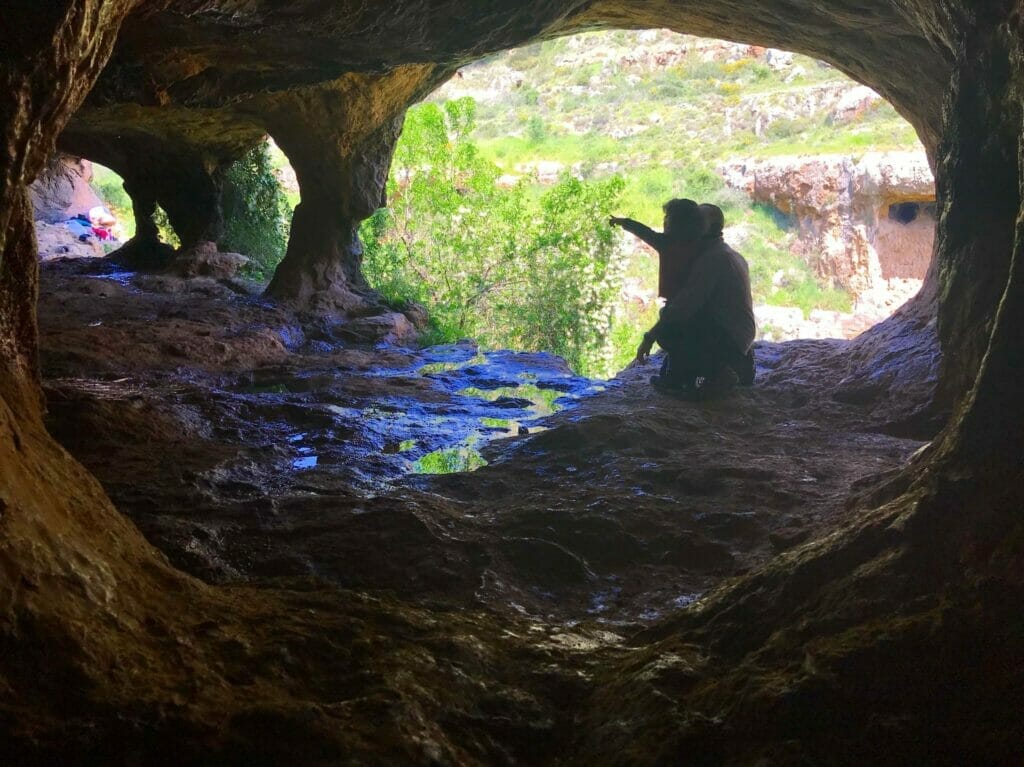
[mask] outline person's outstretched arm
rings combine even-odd
[[[629,232],[660,252],[666,242],[666,236],[635,220],[627,218],[610,217],[609,222],[611,226],[619,226],[624,230]]]

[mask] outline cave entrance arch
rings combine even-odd
[[[911,115],[940,170],[941,336],[951,354],[942,380],[958,409],[949,427],[905,478],[912,492],[877,510],[861,538],[804,556],[767,601],[756,577],[723,596],[698,624],[672,624],[640,641],[670,640],[695,628],[706,652],[667,667],[618,664],[603,677],[634,680],[651,673],[658,685],[680,677],[680,709],[663,690],[615,687],[583,705],[588,742],[567,744],[595,757],[629,745],[630,751],[751,761],[792,745],[792,732],[831,699],[822,683],[833,670],[854,682],[870,657],[895,659],[890,687],[861,689],[861,710],[890,705],[908,686],[924,692],[930,717],[921,729],[881,729],[876,718],[843,730],[843,745],[871,743],[862,733],[883,735],[890,760],[927,741],[930,757],[982,751],[984,761],[1011,762],[1020,758],[1015,721],[995,738],[987,737],[992,722],[1006,722],[990,690],[1019,691],[1015,658],[996,654],[987,643],[1006,637],[1020,649],[1015,616],[1001,606],[1019,603],[1020,454],[1024,445],[1018,379],[1024,355],[1019,329],[1024,321],[1024,258],[1015,227],[1020,211],[1020,22],[1015,4],[878,2],[844,5],[791,2],[737,14],[735,3],[543,5],[544,19],[490,5],[451,24],[435,24],[434,7],[417,16],[367,9],[373,17],[305,19],[301,32],[329,36],[325,46],[371,68],[384,50],[398,64],[415,53],[447,62],[553,30],[606,25],[668,25],[797,46],[841,62]],[[171,570],[113,510],[96,484],[45,435],[35,374],[34,257],[25,185],[34,176],[53,140],[110,54],[122,21],[126,37],[160,29],[149,17],[129,17],[132,3],[59,4],[59,12],[35,18],[16,2],[8,28],[18,29],[2,62],[8,88],[2,122],[9,150],[0,161],[0,213],[4,224],[0,267],[0,381],[4,506],[5,680],[37,713],[25,741],[63,743],[61,755],[80,745],[156,750],[179,734],[204,756],[269,731],[282,752],[315,739],[316,755],[338,752],[337,700],[351,700],[351,687],[320,674],[315,696],[296,684],[295,647],[326,648],[315,657],[334,656],[330,643],[291,644],[295,630],[274,634],[278,619],[295,628],[313,607],[334,616],[338,606],[310,597],[207,588]],[[912,619],[878,625],[871,620],[890,563],[907,556],[920,578],[897,581]],[[955,686],[935,686],[931,665],[907,664],[902,640],[913,629],[939,656],[977,664],[955,674]],[[432,701],[413,684],[402,687],[403,721],[435,721]],[[437,711],[437,729],[488,762],[508,752],[479,752],[480,740],[465,741],[466,723]],[[199,77],[173,53],[162,58],[203,89],[245,78]],[[798,668],[813,685],[778,697],[779,670]],[[230,683],[254,678],[237,660],[252,636],[251,657],[266,661],[242,696]],[[852,571],[839,590],[822,591],[820,575],[838,561]],[[68,687],[81,686],[76,708],[101,716],[68,728]],[[182,26],[237,25],[236,17],[201,14],[173,19]],[[809,657],[803,637],[846,629],[847,644],[824,643]],[[623,701],[639,700],[643,715],[624,736],[620,726]],[[145,739],[124,727],[123,710],[169,739]],[[943,601],[922,605],[912,599],[921,578],[942,591]],[[726,734],[750,733],[740,752],[723,753]],[[405,656],[424,669],[422,648],[391,656],[386,669]],[[408,635],[433,637],[437,623],[420,621]],[[268,8],[274,37],[292,25]],[[736,706],[730,693],[746,689],[755,707]],[[460,682],[431,667],[425,683]],[[706,713],[683,734],[678,726],[693,710]],[[394,696],[369,709],[374,717],[397,706]],[[692,684],[705,669],[728,683]],[[786,742],[772,741],[764,722],[776,722]],[[832,619],[837,601],[848,607],[840,627]],[[778,628],[781,620],[794,627],[795,647]],[[336,619],[337,636],[347,636],[353,622]],[[713,624],[749,629],[715,636]],[[350,13],[351,7],[320,5],[321,13]],[[284,701],[289,708],[277,719],[267,709]],[[422,729],[409,735],[423,758]],[[835,756],[819,739],[817,757]],[[954,644],[935,644],[946,633],[955,635]],[[206,44],[212,36],[181,34]],[[494,712],[493,696],[478,709]],[[77,87],[52,88],[73,78]]]
[[[936,219],[934,182],[926,153],[912,127],[878,94],[821,62],[781,50],[678,35],[665,30],[619,31],[568,36],[496,54],[462,68],[426,100],[435,104],[466,97],[474,101],[476,126],[469,141],[499,167],[496,185],[550,188],[565,174],[592,179],[621,174],[628,185],[615,213],[638,217],[657,227],[663,200],[687,195],[727,207],[727,238],[750,260],[760,328],[765,339],[852,337],[885,318],[920,290],[932,260]],[[630,313],[637,327],[647,321],[656,291],[652,257],[628,240],[630,266],[619,313]],[[389,187],[407,222],[409,205],[401,196],[416,172],[400,148]],[[415,137],[399,139],[399,148],[424,140],[418,124]],[[408,269],[407,281],[422,279],[423,263]],[[895,210],[914,210],[913,218],[893,216]],[[468,189],[462,192],[469,208],[475,195]],[[409,233],[394,238],[408,245]]]

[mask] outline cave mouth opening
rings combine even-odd
[[[626,215],[660,228],[662,202],[680,196],[717,204],[726,211],[726,239],[749,260],[761,340],[774,341],[808,338],[852,338],[884,319],[919,291],[932,257],[935,224],[894,230],[888,207],[895,193],[934,200],[933,182],[925,153],[912,127],[881,97],[820,61],[792,53],[654,30],[581,33],[502,52],[470,64],[410,112],[392,164],[387,205],[363,226],[363,272],[373,286],[394,302],[414,301],[428,306],[434,341],[474,336],[487,346],[554,351],[569,360],[575,371],[608,378],[628,363],[642,333],[658,317],[657,264],[652,252],[626,235],[617,239],[601,226],[608,215]]]
[[[657,318],[656,261],[646,249],[601,227],[608,214],[626,214],[657,225],[663,200],[682,195],[719,204],[727,213],[726,237],[750,262],[762,341],[853,336],[883,318],[917,290],[932,252],[927,203],[823,199],[820,190],[869,155],[917,142],[912,130],[880,97],[818,61],[781,51],[650,30],[638,32],[585,33],[498,53],[467,67],[408,114],[391,169],[387,205],[362,224],[363,272],[392,305],[426,304],[431,319],[421,343],[428,347],[474,337],[484,348],[552,352],[566,359],[574,372],[593,379],[611,378],[630,361],[644,329]],[[522,413],[485,412],[465,439],[440,443],[408,434],[383,440],[377,452],[409,459],[413,474],[472,470],[484,464],[474,444],[482,436],[535,432],[531,397],[512,392],[500,396],[525,402]],[[830,262],[819,250],[830,236],[820,222],[872,229],[868,249],[883,259],[881,272],[852,273],[843,259],[856,244],[844,239]],[[290,213],[300,200],[298,182],[285,154],[270,138],[254,151],[262,178],[272,178]],[[295,442],[290,468],[300,473],[327,468],[332,462],[313,436]],[[102,187],[128,218],[131,205],[114,172],[100,167]],[[887,302],[870,314],[855,313],[859,296]],[[916,258],[903,259],[911,223]],[[173,238],[173,227],[163,214],[161,232]],[[792,188],[768,183],[783,174]],[[912,222],[900,219],[911,209],[920,213]],[[921,150],[913,172],[927,165]]]

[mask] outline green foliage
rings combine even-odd
[[[533,384],[526,383],[515,386],[508,386],[491,389],[482,389],[475,387],[469,387],[458,392],[462,396],[477,397],[489,401],[494,401],[503,397],[528,400],[533,403],[530,408],[536,416],[549,415],[563,409],[556,401],[565,395],[561,392],[554,389],[541,388]]]
[[[225,176],[222,200],[225,224],[225,231],[221,246],[225,250],[236,251],[251,257],[250,272],[257,278],[268,278],[284,256],[287,245],[291,211],[274,171],[273,163],[267,142],[263,142],[230,167]]]
[[[526,130],[527,137],[531,144],[536,145],[543,141],[547,134],[547,130],[543,120],[538,115],[533,115],[528,119]]]
[[[615,214],[631,216],[660,229],[662,203],[676,196],[721,205],[732,228],[728,239],[749,260],[755,300],[781,305],[849,310],[850,296],[821,284],[810,267],[791,251],[793,236],[785,220],[724,185],[716,168],[733,158],[832,152],[857,155],[865,151],[908,148],[917,144],[913,129],[885,102],[876,103],[851,120],[832,125],[826,109],[806,114],[793,107],[807,87],[849,83],[839,71],[805,56],[795,55],[792,67],[778,70],[759,60],[703,61],[696,51],[674,66],[650,69],[620,62],[614,47],[627,54],[646,45],[634,31],[593,33],[602,52],[598,63],[586,35],[551,40],[490,57],[493,64],[518,71],[523,84],[506,99],[488,100],[472,107],[469,131],[453,128],[443,94],[434,95],[434,116],[414,109],[401,142],[390,186],[391,210],[378,212],[363,228],[367,244],[366,271],[372,283],[395,300],[416,300],[430,307],[434,319],[427,340],[440,341],[474,335],[488,345],[548,349],[565,355],[579,371],[614,370],[630,360],[643,330],[657,318],[654,303],[626,299],[620,288],[588,298],[583,287],[626,280],[642,294],[656,284],[657,260],[642,250],[625,260],[593,230],[605,217],[584,215],[586,194],[563,177],[560,192],[529,180],[512,189],[495,190],[491,179],[503,173],[525,176],[524,167],[551,160],[596,189],[621,175],[626,181],[610,193]],[[556,232],[590,231],[585,247],[595,272],[586,274],[578,246],[570,242],[544,246],[544,236]],[[572,335],[584,316],[596,317],[601,333],[588,329],[581,340]],[[759,114],[788,114],[755,135]],[[573,212],[560,220],[544,208],[567,206]]]
[[[93,175],[92,186],[100,197],[106,204],[110,211],[117,219],[121,227],[125,239],[130,239],[135,234],[135,223],[132,202],[123,185],[123,179],[111,169],[93,162]]]
[[[179,248],[181,244],[180,240],[166,212],[161,206],[157,205],[154,212],[153,219],[157,227],[161,241],[175,248]]]
[[[461,447],[436,450],[423,456],[414,462],[412,468],[413,472],[419,474],[448,474],[472,471],[487,465],[487,462],[478,451],[471,447]]]
[[[812,129],[814,125],[810,118],[781,118],[771,122],[763,133],[769,140],[786,139],[801,135]]]
[[[416,301],[429,307],[433,341],[474,337],[487,346],[551,351],[564,357],[576,370],[604,376],[612,372],[609,338],[623,270],[607,220],[625,186],[619,177],[588,183],[569,176],[535,197],[522,184],[503,189],[495,183],[501,171],[470,140],[477,105],[470,99],[459,99],[440,105],[428,103],[410,110],[396,153],[389,182],[390,209],[379,211],[365,223],[361,232],[365,245],[364,272],[371,283],[393,302]]]

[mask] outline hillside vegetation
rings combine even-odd
[[[393,301],[420,300],[430,308],[436,339],[452,340],[467,334],[496,345],[519,344],[561,352],[582,372],[606,376],[628,361],[642,332],[655,318],[656,261],[626,234],[618,242],[618,256],[594,246],[592,269],[581,269],[586,257],[578,248],[568,255],[536,247],[525,235],[533,218],[548,220],[553,197],[565,208],[563,220],[588,231],[594,243],[608,240],[602,217],[610,213],[634,217],[659,227],[662,203],[675,196],[719,204],[726,212],[729,241],[747,256],[757,303],[848,311],[852,300],[847,293],[820,285],[809,266],[790,252],[790,222],[773,209],[753,204],[743,193],[726,188],[717,167],[730,160],[795,153],[856,155],[869,150],[904,149],[918,145],[913,129],[885,101],[832,68],[803,56],[656,31],[581,34],[502,53],[465,68],[425,104],[411,110],[388,185],[391,207],[365,228],[367,275]],[[529,325],[563,305],[577,310],[579,326],[594,329],[597,316],[608,320],[583,343],[566,349],[561,335],[547,339]],[[610,278],[621,280],[611,305],[588,305],[570,285],[596,279],[605,298]],[[427,148],[423,124],[439,126],[444,112],[463,116],[448,125],[447,138],[433,131]],[[602,184],[619,179],[615,194],[585,192],[589,184]],[[442,156],[473,158],[470,164],[442,160]],[[570,179],[578,183],[574,194],[565,193]],[[559,325],[572,325],[562,311]]]

